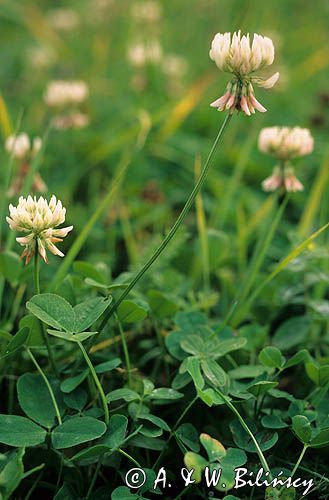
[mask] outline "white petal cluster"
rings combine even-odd
[[[314,141],[309,129],[298,127],[281,127],[275,126],[273,127],[268,127],[261,130],[258,141],[259,149],[263,152],[284,160],[290,159],[303,156],[309,154],[313,151]]]
[[[232,35],[228,33],[221,34],[221,33],[216,34],[212,42],[210,53],[210,57],[216,64],[220,70],[243,76],[247,75],[273,63],[274,59],[274,46],[271,39],[254,33],[252,44],[249,34],[241,36],[241,31]]]
[[[266,108],[255,99],[253,84],[260,86],[267,89],[271,88],[277,83],[280,73],[276,73],[265,80],[254,73],[273,63],[275,52],[273,43],[271,39],[254,33],[252,41],[249,34],[241,36],[241,32],[218,34],[217,32],[212,42],[210,52],[210,57],[221,71],[227,72],[233,75],[233,79],[228,85],[225,94],[211,103],[211,106],[216,108],[220,111],[228,110],[232,113],[234,111],[242,111],[245,115],[249,116],[257,110],[261,112],[266,112]]]
[[[38,200],[29,196],[27,199],[21,196],[17,206],[9,205],[9,210],[10,216],[6,218],[11,230],[27,233],[24,237],[16,238],[16,241],[25,247],[22,257],[26,257],[27,264],[34,254],[37,248],[40,255],[46,263],[48,260],[46,254],[46,248],[55,255],[64,256],[64,254],[53,244],[61,241],[73,228],[73,226],[58,229],[54,229],[65,221],[66,210],[62,205],[61,201],[53,195],[48,203],[42,196]]]
[[[24,132],[17,135],[11,135],[6,139],[5,144],[5,148],[8,154],[12,155],[14,159],[19,160],[26,160],[29,156],[31,157],[35,156],[42,147],[42,141],[40,137],[34,137],[32,144],[28,135]]]
[[[47,105],[51,107],[58,107],[58,108],[72,105],[76,105],[80,104],[85,101],[89,94],[89,90],[87,84],[83,81],[66,81],[58,80],[49,82],[44,95],[44,99]]]

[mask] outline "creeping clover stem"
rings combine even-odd
[[[36,295],[40,294],[40,272],[39,261],[38,246],[38,242],[36,238],[35,242],[34,265],[34,286]],[[55,362],[48,337],[44,330],[44,326],[40,321],[40,327],[41,333],[43,340],[48,352],[49,361],[55,375],[58,379],[58,373]]]
[[[106,425],[110,424],[109,423],[109,412],[108,405],[105,394],[99,379],[91,361],[88,355],[81,342],[77,340],[77,343],[89,368],[91,374],[94,380],[96,386],[99,392],[103,407],[104,411],[104,416]]]
[[[94,344],[99,334],[103,331],[112,315],[120,304],[161,254],[173,237],[179,228],[193,204],[196,197],[203,185],[205,181],[215,153],[225,130],[233,114],[227,114],[226,118],[221,126],[216,138],[210,151],[199,178],[188,198],[183,208],[171,229],[160,245],[157,249],[141,269],[135,276],[106,314],[100,326],[99,333],[93,337],[91,345]]]

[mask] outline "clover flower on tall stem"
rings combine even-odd
[[[61,201],[53,195],[48,203],[42,196],[38,200],[29,196],[27,199],[21,196],[17,206],[9,205],[10,216],[6,218],[10,228],[14,231],[26,233],[25,236],[17,237],[16,240],[24,249],[21,258],[26,258],[26,265],[31,259],[37,252],[45,262],[48,263],[46,249],[55,255],[62,257],[65,255],[56,247],[55,243],[61,242],[66,235],[73,229],[73,226],[55,229],[65,221],[66,210],[62,205]]]
[[[259,135],[258,146],[260,151],[275,157],[278,161],[278,165],[274,169],[272,175],[263,181],[262,186],[265,191],[274,191],[280,189],[290,192],[302,191],[304,188],[302,184],[294,174],[294,168],[291,163],[292,159],[310,154],[313,150],[314,145],[314,141],[309,129],[297,127],[280,127],[276,126],[262,129]]]
[[[39,265],[39,261],[38,254],[48,264],[46,252],[48,250],[55,255],[65,256],[54,244],[60,242],[73,228],[73,226],[55,229],[65,221],[66,210],[62,205],[61,201],[53,195],[49,202],[42,197],[37,200],[36,197],[29,196],[25,199],[22,195],[17,206],[9,205],[10,216],[6,218],[10,228],[14,231],[25,233],[25,236],[17,237],[16,241],[25,248],[20,258],[26,258],[26,265],[34,255],[34,284],[35,294],[40,294]],[[48,352],[49,360],[55,375],[58,376],[55,360],[48,337],[44,330],[43,326],[41,326],[41,333]]]
[[[121,303],[162,253],[174,236],[181,225],[205,182],[214,157],[225,130],[233,115],[233,111],[242,109],[247,115],[255,111],[256,107],[264,111],[266,110],[257,102],[252,90],[252,82],[267,88],[273,86],[278,78],[278,74],[273,75],[269,80],[263,80],[259,77],[252,76],[253,72],[273,62],[274,58],[274,49],[272,41],[265,37],[254,35],[254,40],[250,48],[249,35],[241,38],[240,32],[231,38],[230,32],[223,35],[217,34],[214,39],[210,53],[210,57],[214,60],[219,68],[234,74],[234,80],[229,84],[230,88],[229,94],[213,103],[219,109],[229,111],[219,130],[209,153],[204,163],[199,177],[175,222],[162,242],[140,270],[136,274],[122,293],[106,313],[100,327],[99,334],[103,331],[111,317]],[[92,342],[96,341],[97,335],[95,335]]]
[[[39,137],[35,137],[32,142],[30,138],[25,132],[23,132],[17,135],[10,135],[5,142],[5,151],[19,164],[18,169],[10,187],[8,194],[10,197],[18,194],[23,187],[24,181],[30,170],[32,161],[38,153],[42,147],[42,139]],[[47,186],[39,173],[34,173],[32,189],[37,192],[43,192],[47,191]]]
[[[241,36],[241,31],[235,33],[217,33],[213,39],[210,51],[210,57],[221,71],[232,74],[233,78],[228,84],[224,95],[212,102],[211,106],[216,108],[220,111],[228,110],[232,113],[235,111],[242,111],[245,115],[249,116],[257,110],[261,112],[267,112],[266,108],[257,100],[254,94],[254,85],[268,89],[273,87],[279,79],[278,71],[269,78],[265,79],[255,74],[256,72],[273,63],[275,51],[273,43],[271,39],[254,33],[252,42],[249,34]]]

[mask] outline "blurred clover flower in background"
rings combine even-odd
[[[242,36],[240,31],[231,35],[232,33],[216,34],[212,42],[210,53],[210,57],[221,71],[231,73],[235,78],[228,83],[225,94],[211,104],[212,107],[216,107],[219,111],[230,110],[231,114],[235,110],[242,111],[249,116],[257,110],[261,112],[266,112],[266,108],[263,107],[255,97],[254,93],[253,84],[268,89],[274,86],[280,76],[278,72],[266,80],[253,74],[257,71],[272,64],[274,60],[274,46],[271,39],[254,33],[252,44],[249,34]]]
[[[85,114],[76,109],[80,105],[86,100],[89,95],[89,89],[87,84],[83,81],[73,81],[55,80],[48,83],[44,96],[44,101],[50,108],[54,108],[57,114],[51,122],[53,127],[57,129],[78,128],[83,128],[89,124],[89,117]]]
[[[87,84],[82,81],[70,81],[58,80],[49,82],[44,95],[44,99],[46,104],[51,107],[61,107],[69,105],[75,105],[80,104],[85,101],[89,94],[89,90]]]
[[[20,197],[17,207],[10,204],[9,209],[10,217],[6,217],[9,227],[14,231],[18,231],[28,233],[26,236],[15,238],[20,245],[25,247],[25,248],[20,258],[26,258],[27,265],[37,250],[44,261],[48,263],[46,248],[55,255],[63,257],[64,255],[53,243],[61,242],[66,235],[73,229],[73,226],[57,229],[53,229],[65,221],[66,210],[62,205],[61,201],[53,195],[49,203],[42,196],[38,200],[28,195],[28,198]]]
[[[32,142],[28,135],[24,132],[17,135],[10,135],[5,142],[5,151],[12,156],[14,160],[19,161],[19,167],[7,194],[11,196],[18,194],[21,190],[25,179],[30,169],[31,162],[40,150],[42,146],[42,141],[40,137],[35,137]],[[33,185],[32,187],[34,191],[43,192],[47,191],[47,187],[39,173],[35,173],[33,177]]]
[[[297,127],[292,128],[275,126],[262,129],[259,135],[258,146],[260,151],[275,157],[280,161],[280,165],[275,167],[271,176],[263,181],[262,186],[265,191],[273,191],[283,187],[287,191],[303,191],[303,186],[299,180],[294,176],[294,169],[291,165],[290,160],[299,157],[309,154],[313,151],[314,141],[309,129]]]
[[[51,26],[55,29],[65,31],[71,31],[78,27],[80,23],[80,19],[78,13],[74,10],[70,8],[58,8],[51,10],[48,14],[48,21]]]
[[[153,0],[149,0],[144,2],[140,2],[133,4],[131,10],[131,14],[136,20],[146,22],[153,23],[157,22],[161,19],[162,15],[162,8],[161,4]]]
[[[160,62],[162,55],[162,48],[158,40],[154,39],[147,42],[137,42],[133,44],[128,47],[127,56],[128,60],[133,67],[140,68],[144,67],[147,63],[154,64]]]
[[[32,149],[31,146],[31,142],[29,136],[24,132],[17,135],[18,136],[12,135],[6,138],[5,145],[6,152],[12,155],[14,159],[21,160],[25,159],[29,156],[34,157],[42,147],[42,141],[40,137],[35,137],[32,144]]]
[[[55,63],[57,59],[57,55],[56,51],[53,47],[45,45],[36,45],[34,44],[26,49],[26,60],[28,68],[31,64],[34,68],[39,69],[45,69],[51,67]]]

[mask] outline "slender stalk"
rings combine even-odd
[[[40,294],[40,270],[39,263],[38,244],[37,239],[35,243],[34,264],[34,287],[36,295]],[[44,330],[44,326],[40,321],[40,328],[42,337],[47,349],[50,364],[57,378],[58,378],[58,373],[53,354],[51,348],[48,336]]]
[[[101,384],[96,372],[90,359],[85,349],[80,341],[76,341],[89,368],[91,374],[94,380],[95,384],[98,389],[104,410],[105,422],[107,426],[109,423],[109,412],[107,400]]]
[[[209,249],[208,240],[206,219],[204,209],[202,195],[200,191],[196,197],[195,204],[196,206],[197,224],[199,234],[202,263],[202,268],[204,287],[205,292],[209,291],[210,287],[210,279],[209,256]],[[195,175],[196,179],[200,176],[201,172],[201,159],[198,155],[195,161]]]
[[[100,326],[100,329],[98,334],[94,336],[91,346],[95,343],[99,334],[103,331],[114,312],[120,304],[148,270],[161,254],[176,233],[193,204],[196,197],[203,185],[205,181],[215,153],[225,130],[232,116],[232,115],[228,113],[217,135],[198,180],[188,198],[183,208],[171,229],[160,245],[157,249],[131,281],[127,287],[108,311],[105,316]]]
[[[127,458],[139,468],[142,468],[142,466],[130,455],[126,452],[120,448],[117,451],[121,454]]]
[[[98,461],[89,487],[88,490],[85,500],[89,500],[91,497],[92,492],[98,476],[102,463],[103,455],[101,455]]]
[[[306,451],[308,448],[308,444],[304,444],[303,448],[297,461],[292,471],[291,476],[292,477],[294,476],[297,470],[301,463]],[[284,486],[281,488],[280,488],[279,492],[283,491],[284,487]]]
[[[291,476],[292,478],[295,474],[298,468],[302,461],[306,451],[308,449],[308,445],[306,444],[304,444],[303,448],[299,457],[295,465],[291,474]]]
[[[272,480],[270,469],[266,460],[259,445],[257,440],[247,424],[239,412],[235,407],[218,388],[214,388],[216,392],[220,395],[226,405],[236,415],[242,426],[248,434],[253,442],[256,448],[259,458],[264,469],[270,473],[269,476]]]
[[[154,471],[160,462],[167,448],[169,443],[174,435],[174,434],[180,423],[183,419],[192,406],[193,406],[198,399],[198,396],[194,396],[196,397],[189,403],[180,416],[176,422],[170,433],[169,437],[163,448],[154,465],[152,468]]]
[[[115,318],[117,322],[119,330],[123,348],[125,360],[126,369],[128,374],[128,385],[130,389],[131,387],[131,367],[129,353],[126,340],[125,335],[123,331],[121,323],[116,313],[115,314]]]
[[[36,295],[40,294],[40,272],[39,259],[38,248],[38,244],[37,239],[35,245],[34,264],[34,287],[35,293]]]
[[[54,393],[50,384],[42,369],[38,363],[36,359],[29,348],[26,348],[26,351],[31,359],[33,363],[43,379],[46,385],[52,401],[56,415],[59,424],[61,425],[62,421],[60,413]]]

